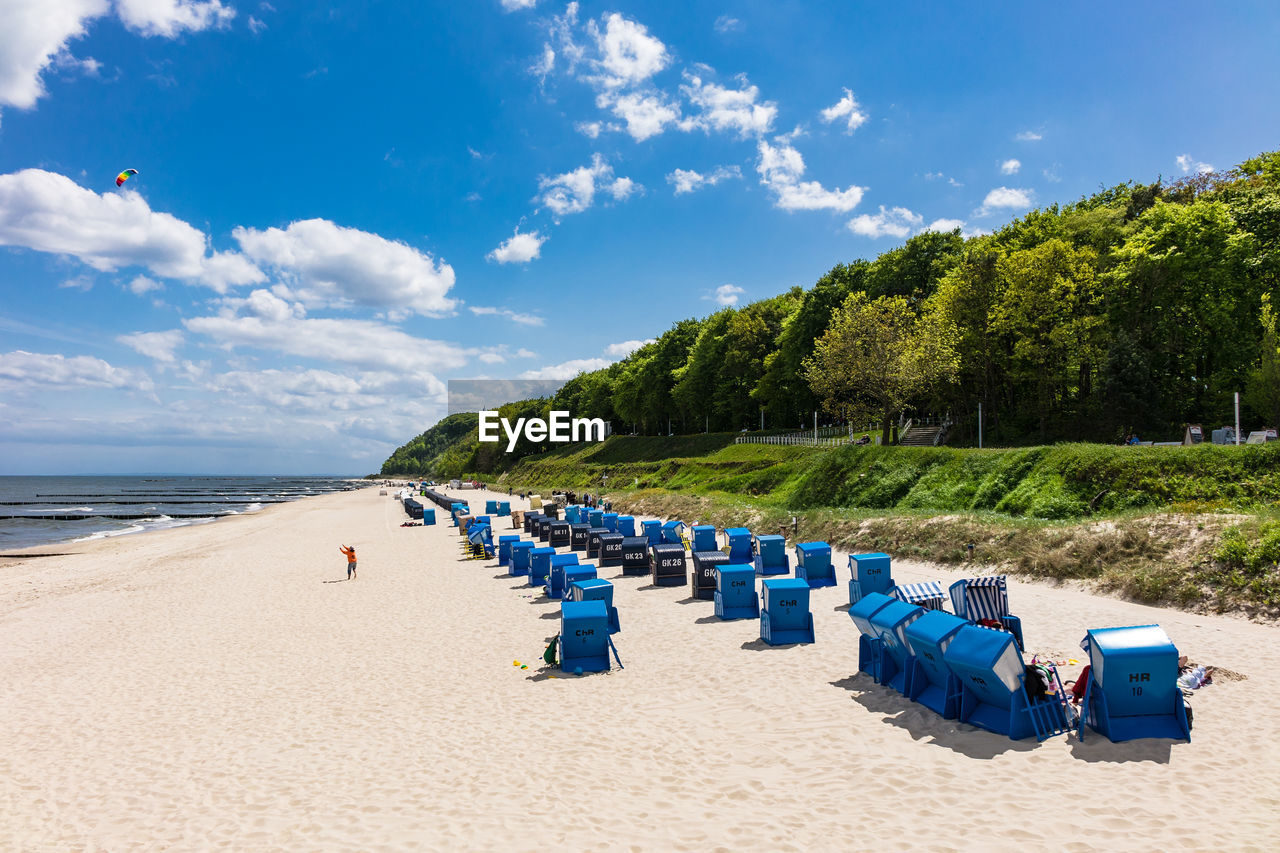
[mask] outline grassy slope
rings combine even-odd
[[[1280,510],[1280,445],[1248,447],[1136,448],[1080,444],[997,450],[874,447],[826,449],[733,444],[731,433],[677,438],[616,437],[601,445],[570,446],[518,461],[501,479],[516,487],[548,491],[553,488],[598,489],[605,473],[615,502],[640,511],[769,529],[799,514],[802,538],[824,539],[845,547],[951,562],[964,560],[967,543],[974,542],[977,559],[1030,575],[1085,579],[1143,601],[1243,609],[1273,615],[1280,610],[1280,524],[1267,520]]]

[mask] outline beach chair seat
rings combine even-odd
[[[815,642],[814,623],[809,607],[810,589],[805,581],[792,578],[764,578],[761,589],[760,638],[767,644],[778,645]]]
[[[498,514],[498,505],[496,500],[486,500],[485,505],[485,513],[491,515]]]
[[[1114,742],[1143,738],[1190,739],[1190,727],[1181,691],[1177,683],[1179,651],[1159,624],[1089,630],[1081,646],[1089,657],[1090,665],[1077,735],[1083,740],[1085,724]]]
[[[795,545],[796,559],[795,577],[804,580],[812,588],[835,586],[836,582],[831,556],[831,546],[825,542],[808,542]]]
[[[536,535],[535,523],[542,517],[542,513],[531,511],[525,511],[522,517],[522,523],[525,534]]]
[[[756,594],[755,583],[755,570],[753,565],[724,563],[716,567],[716,589],[713,596],[715,616],[724,620],[758,618],[760,614],[759,599]]]
[[[587,522],[594,528],[604,528],[603,521],[604,511],[601,509],[590,509],[587,513]]]
[[[901,601],[921,607],[927,610],[944,610],[947,597],[943,590],[940,582],[933,581],[910,584],[900,584],[893,587],[890,592],[891,596]]]
[[[601,517],[601,526],[613,533],[618,532],[617,527],[618,513],[614,512],[604,512]]]
[[[717,568],[730,562],[729,555],[719,550],[711,551],[696,551],[691,554],[692,570],[690,575],[691,595],[696,598],[707,600],[713,600],[717,585]]]
[[[469,559],[485,559],[495,556],[495,552],[492,535],[492,528],[487,524],[473,524],[468,531],[469,553]]]
[[[973,623],[990,627],[997,626],[1015,636],[1019,650],[1025,649],[1021,620],[1009,613],[1006,575],[997,575],[958,580],[950,585],[949,592],[955,614]]]
[[[586,551],[588,542],[588,533],[591,529],[590,525],[585,523],[570,523],[570,548],[575,551]]]
[[[423,526],[434,526],[436,523],[436,512],[434,508],[424,508],[422,514]]]
[[[633,516],[625,515],[618,515],[616,519],[615,531],[625,537],[634,537],[636,534],[635,520]]]
[[[557,521],[550,516],[545,514],[536,520],[536,537],[539,542],[548,542],[550,534],[551,525]]]

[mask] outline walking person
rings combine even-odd
[[[354,546],[348,546],[342,545],[339,550],[346,555],[347,559],[348,580],[356,579],[357,562],[356,553]]]

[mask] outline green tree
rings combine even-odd
[[[736,312],[733,308],[726,308],[707,318],[703,323],[685,364],[673,371],[674,386],[671,393],[687,427],[695,431],[704,425],[718,429],[722,427],[717,413],[713,411],[717,392],[716,386],[726,349],[725,335]]]
[[[805,376],[826,410],[852,421],[866,421],[879,416],[883,435],[888,437],[894,416],[916,396],[955,376],[959,358],[954,347],[955,330],[934,313],[917,318],[906,296],[869,298],[865,293],[854,292],[838,310],[829,329],[817,340],[814,354],[805,361]]]
[[[1280,336],[1277,329],[1277,319],[1268,293],[1261,297],[1260,319],[1263,330],[1259,365],[1250,375],[1246,396],[1249,405],[1269,420],[1268,426],[1280,429]]]

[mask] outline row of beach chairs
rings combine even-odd
[[[1189,727],[1177,682],[1177,649],[1158,625],[1090,630],[1083,645],[1091,664],[1080,713],[1075,713],[1055,669],[1045,670],[1050,684],[1036,684],[1023,659],[1024,643],[1021,620],[1009,612],[1007,581],[1003,575],[956,580],[944,591],[940,582],[894,584],[888,554],[850,555],[849,614],[859,632],[858,668],[874,680],[943,716],[1017,739],[1034,736],[1040,740],[1075,729],[1082,739],[1086,725],[1114,741],[1150,736],[1189,739]],[[620,566],[623,575],[648,574],[656,586],[690,585],[692,596],[713,601],[716,616],[723,619],[759,619],[761,640],[774,645],[815,642],[809,592],[836,584],[829,544],[820,541],[795,545],[795,577],[778,577],[791,571],[783,536],[754,535],[746,528],[727,528],[721,540],[715,527],[644,519],[582,507],[566,506],[562,520],[554,507],[523,513],[518,524],[526,535],[502,535],[494,544],[489,516],[470,516],[467,505],[450,502],[455,523],[462,528],[468,553],[490,558],[562,602],[560,661],[564,671],[609,670],[609,653],[618,654],[609,636],[621,630],[611,582],[597,576],[597,566]]]

